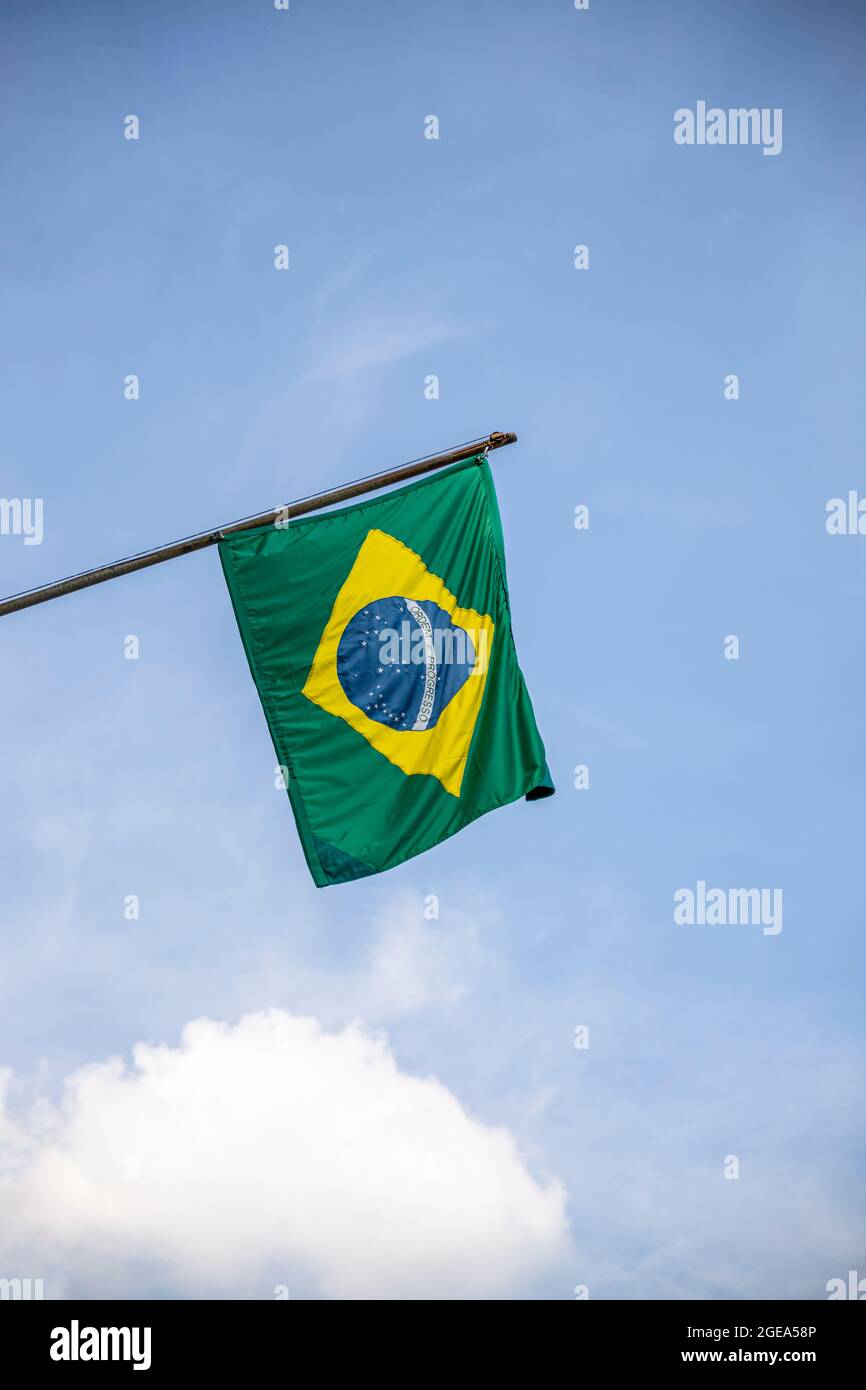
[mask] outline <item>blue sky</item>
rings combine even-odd
[[[527,1202],[555,1179],[570,1229],[562,1241],[542,1224],[501,1294],[569,1298],[580,1283],[595,1297],[823,1297],[826,1280],[864,1266],[862,820],[865,539],[826,534],[825,503],[863,484],[864,15],[857,5],[593,3],[585,14],[563,0],[358,6],[351,3],[116,5],[7,4],[0,22],[3,214],[0,295],[6,340],[2,495],[44,498],[43,544],[0,535],[1,591],[14,592],[500,428],[520,435],[493,463],[506,537],[515,637],[559,794],[485,817],[450,842],[391,873],[321,893],[310,885],[215,553],[207,552],[2,620],[4,800],[0,1063],[13,1070],[14,1178],[0,1190],[0,1249],[12,1273],[45,1273],[56,1291],[131,1292],[268,1294],[284,1267],[302,1295],[354,1296],[368,1289],[458,1291],[459,1240],[433,1269],[423,1233],[408,1241],[410,1271],[370,1249],[346,1284],[294,1249],[237,1251],[218,1281],[126,1225],[111,1238],[51,1174],[38,1119],[71,1075],[144,1042],[176,1049],[183,1026],[202,1015],[230,1024],[269,1008],[386,1032],[401,1077],[435,1077],[466,1110],[472,1135],[506,1126],[518,1151]],[[783,151],[674,144],[674,111],[697,104],[783,108]],[[672,894],[702,879],[714,887],[781,887],[784,928],[675,926]],[[70,1138],[113,1102],[107,1094],[53,1115],[61,1146],[93,1184],[100,1140],[77,1152]],[[41,1233],[11,1212],[39,1207],[49,1183],[57,1211]],[[253,1184],[248,1169],[227,1167],[223,1196]],[[291,270],[274,271],[276,244],[289,244]],[[573,790],[575,764],[589,765],[590,790]],[[140,661],[123,660],[125,635],[140,637]],[[126,114],[140,116],[141,139],[122,138]],[[123,919],[126,894],[141,898],[140,921]],[[140,400],[123,399],[126,374],[140,376]],[[589,246],[590,270],[573,269],[575,244]],[[423,918],[426,894],[440,897],[439,921]],[[726,635],[740,637],[740,660],[724,660]],[[590,530],[572,525],[578,503],[590,506]],[[739,375],[740,399],[724,399],[726,374]],[[589,1050],[572,1047],[576,1025],[590,1027]],[[427,115],[439,116],[440,139],[423,138]],[[740,1158],[739,1180],[724,1179],[726,1156]],[[292,1172],[294,1129],[279,1159]],[[340,1190],[365,1186],[350,1166]]]

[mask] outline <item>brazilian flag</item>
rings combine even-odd
[[[269,726],[278,760],[288,773],[288,791],[310,872],[318,886],[341,883],[389,869],[434,846],[488,811],[515,801],[551,795],[554,790],[512,637],[502,534],[493,481],[485,456],[477,456],[407,486],[331,513],[231,534],[220,541],[221,560],[250,667]]]

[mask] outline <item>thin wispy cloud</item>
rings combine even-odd
[[[467,330],[450,322],[434,317],[416,317],[412,315],[372,313],[368,316],[359,316],[350,323],[336,326],[312,348],[312,362],[304,374],[305,379],[318,380],[344,376],[377,367],[387,366],[429,348],[463,336]]]

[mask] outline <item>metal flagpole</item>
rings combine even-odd
[[[333,490],[268,510],[264,512],[127,558],[74,576],[0,600],[0,617],[180,556],[217,544],[221,538],[232,533],[300,516],[471,457],[516,442],[517,436],[512,432],[493,432],[487,437],[447,451],[405,464],[386,472],[360,479]]]

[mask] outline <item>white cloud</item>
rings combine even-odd
[[[134,1296],[148,1278],[167,1292],[271,1296],[274,1282],[285,1282],[293,1293],[335,1297],[493,1297],[514,1293],[569,1254],[564,1191],[558,1180],[533,1177],[508,1131],[480,1123],[439,1080],[402,1073],[385,1041],[358,1025],[329,1034],[313,1019],[276,1010],[247,1015],[234,1027],[202,1018],[186,1026],[179,1047],[138,1044],[131,1069],[116,1060],[84,1068],[69,1078],[63,1105],[49,1115],[44,1106],[15,1123],[0,1111],[0,1255],[5,1276],[48,1277],[47,1295],[95,1292]]]

